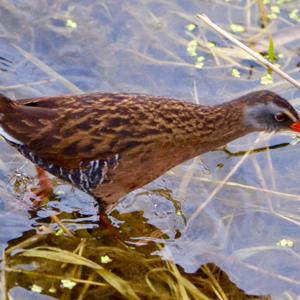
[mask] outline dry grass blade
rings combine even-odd
[[[252,163],[257,175],[258,180],[262,188],[266,190],[267,188],[267,184],[264,175],[264,173],[261,168],[255,156],[252,156]],[[274,210],[272,202],[272,199],[268,193],[265,193],[266,200],[267,200],[270,211],[273,212]],[[271,177],[275,177],[272,175],[271,173]]]
[[[151,289],[153,289],[149,279],[149,274],[153,272],[169,272],[173,277],[177,281],[169,283],[170,290],[174,290],[173,294],[177,295],[176,299],[185,300],[195,299],[198,300],[212,300],[200,291],[201,290],[195,286],[192,282],[183,276],[180,272],[176,264],[171,261],[166,261],[166,268],[155,268],[149,271],[146,277],[146,281]],[[168,253],[171,257],[171,253],[166,246],[166,248],[164,248]],[[170,280],[170,276],[167,276],[164,278]],[[160,246],[158,248],[162,249]]]
[[[15,268],[5,267],[5,272],[10,272],[22,274],[23,276],[27,275],[32,276],[39,277],[41,276],[41,272],[27,271]],[[71,280],[77,283],[83,283],[81,284],[91,285],[99,287],[105,287],[109,285],[106,283],[101,283],[93,281],[93,279],[89,277],[87,280],[81,279],[76,278],[72,277]],[[47,279],[55,279],[60,281],[66,278],[66,276],[53,275],[49,274],[43,274],[43,278],[46,280]]]
[[[75,237],[72,233],[63,223],[56,215],[51,215],[51,219],[53,222],[58,224],[58,225],[63,231],[64,232],[69,236],[74,238]]]
[[[184,284],[184,279],[179,272],[177,267],[172,263],[167,263],[167,265],[172,273],[176,279],[178,284],[174,285],[174,288],[176,285],[177,294],[179,299],[185,300],[189,300],[188,294],[187,293],[186,288]]]
[[[228,298],[220,285],[218,281],[215,277],[213,273],[212,273],[210,269],[207,265],[203,265],[205,266],[202,266],[202,269],[209,278],[212,285],[212,287],[215,293],[218,297],[219,299],[224,300],[228,300]]]
[[[300,89],[300,83],[278,68],[271,63],[258,53],[254,51],[239,41],[230,34],[214,23],[206,16],[204,15],[197,15],[198,18],[217,32],[248,53],[252,56],[260,63],[271,69],[276,73],[288,81],[296,87]]]
[[[52,260],[60,262],[65,263],[80,265],[88,267],[92,269],[100,275],[103,279],[117,290],[121,294],[127,299],[139,299],[139,298],[128,283],[116,275],[105,269],[100,265],[92,261],[81,256],[68,251],[62,250],[58,248],[50,247],[38,247],[30,250],[27,250],[20,255],[28,257],[37,257],[45,259]]]
[[[193,159],[192,163],[189,166],[187,170],[183,176],[179,186],[177,194],[179,199],[183,200],[186,195],[187,190],[190,183],[194,175],[197,171],[197,169],[199,165],[200,162],[201,164],[201,160],[198,156],[197,158]]]
[[[237,250],[230,256],[233,257],[239,261],[242,261],[247,259],[252,256],[253,256],[262,252],[280,251],[284,251],[286,252],[293,256],[295,259],[296,260],[300,260],[300,254],[289,248],[284,248],[276,246],[258,246],[254,247],[250,247]]]
[[[7,86],[0,86],[0,91],[7,91],[11,90],[22,89],[28,87],[32,87],[40,85],[44,85],[56,82],[56,79],[45,79],[47,80],[43,80],[26,83],[18,84]]]
[[[17,250],[27,248],[33,246],[33,245],[38,243],[45,239],[46,239],[46,235],[41,235],[37,234],[33,236],[18,244],[5,250],[5,255],[9,255],[10,254],[15,250]]]
[[[6,300],[7,298],[8,292],[7,294],[7,289],[6,280],[5,271],[3,270],[1,270],[1,298],[2,300]],[[2,264],[5,269],[6,263],[6,256],[4,251],[2,254]]]
[[[192,294],[194,299],[205,300],[210,300],[208,297],[201,293],[201,291],[187,279],[182,276],[181,275],[177,267],[173,264],[169,264],[169,266],[173,274],[177,280],[177,285],[180,290],[180,293],[182,297],[179,299],[185,299],[189,300],[190,299],[187,294],[187,290],[191,296]]]
[[[296,279],[288,277],[284,275],[279,275],[281,274],[271,272],[263,268],[252,265],[250,263],[246,263],[244,262],[240,264],[244,265],[243,266],[248,268],[249,269],[253,270],[259,274],[260,273],[266,276],[272,277],[286,282],[297,286],[298,288],[300,285],[300,281]],[[284,298],[293,300],[296,298]],[[272,300],[271,297],[270,300]]]
[[[87,292],[90,286],[90,283],[86,283],[83,287],[78,296],[78,300],[83,300],[85,295]],[[90,274],[88,278],[88,281],[91,282],[94,280],[94,274]]]
[[[268,193],[275,196],[278,196],[289,199],[293,199],[295,201],[300,201],[300,196],[295,194],[290,194],[269,189],[260,188],[260,187],[243,184],[235,182],[231,182],[229,181],[224,184],[229,187],[233,187],[237,188],[244,189],[257,192]],[[223,181],[217,180],[213,180],[203,177],[195,177],[194,179],[198,180],[199,181],[214,184],[219,184]]]
[[[219,192],[225,185],[228,181],[244,162],[246,160],[253,149],[249,149],[244,155],[236,164],[223,180],[220,183],[213,191],[209,196],[198,208],[192,215],[188,221],[186,226],[186,230],[188,229],[191,224],[203,210],[210,202]],[[257,144],[261,139],[261,138],[264,134],[262,132],[254,142],[253,145]],[[268,136],[270,137],[274,134],[272,133]]]
[[[258,5],[261,16],[262,23],[264,28],[267,27],[268,21],[268,19],[265,7],[264,2],[263,0],[258,0]]]
[[[51,77],[55,79],[63,85],[73,93],[76,94],[80,94],[82,93],[81,89],[80,89],[75,85],[59,74],[47,65],[40,60],[35,56],[16,45],[13,44],[14,47],[27,59],[35,65],[41,70],[47,74]]]
[[[152,274],[156,279],[158,278],[169,286],[170,294],[173,294],[172,299],[189,300],[193,299],[200,300],[212,300],[200,291],[202,290],[198,288],[190,281],[181,275],[176,265],[171,262],[167,262],[167,268],[155,268],[150,270],[145,276],[145,280],[148,286],[153,292],[153,293],[157,294],[156,287],[152,284],[151,280]]]

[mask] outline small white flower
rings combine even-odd
[[[107,255],[103,256],[102,255],[100,259],[101,263],[106,264],[112,262],[112,259]]]
[[[61,281],[62,287],[65,288],[71,289],[75,286],[76,286],[77,283],[68,279],[64,279],[62,280]]]
[[[246,31],[244,26],[237,24],[232,23],[231,25],[230,23],[230,27],[229,25],[231,31],[235,33],[242,33]]]
[[[192,31],[196,28],[196,25],[192,23],[191,23],[187,25],[186,28],[187,30],[191,32]]]
[[[37,293],[41,293],[43,289],[41,286],[34,284],[31,286],[31,291]]]
[[[71,19],[67,19],[66,23],[66,27],[68,27],[72,29],[76,29],[77,27],[77,23]]]
[[[260,83],[263,85],[268,85],[273,83],[273,78],[271,74],[267,74],[262,76],[261,77]]]
[[[276,243],[277,246],[286,248],[290,248],[294,246],[294,242],[291,240],[287,239],[283,238],[285,239],[282,239]]]
[[[233,68],[231,74],[233,77],[240,78],[241,76],[239,70],[235,68]]]

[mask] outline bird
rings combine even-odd
[[[149,183],[180,163],[207,152],[215,150],[238,138],[253,132],[264,131],[268,132],[286,130],[300,133],[300,122],[298,113],[288,101],[272,91],[264,90],[249,93],[233,100],[213,106],[199,105],[190,102],[164,97],[139,94],[98,92],[89,94],[43,97],[14,101],[0,93],[0,135],[24,156],[42,169],[67,182],[92,196],[104,209],[117,203],[129,193]]]

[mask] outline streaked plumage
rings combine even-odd
[[[298,114],[288,102],[276,94],[269,91],[261,91],[248,94],[238,99],[216,106],[200,106],[190,103],[168,98],[134,94],[98,93],[76,96],[64,96],[30,99],[13,102],[1,94],[0,98],[1,134],[26,157],[54,175],[67,181],[108,204],[114,203],[131,191],[145,185],[176,165],[195,156],[217,148],[237,138],[254,131],[287,129],[298,124]],[[275,114],[284,113],[285,119],[278,121]]]

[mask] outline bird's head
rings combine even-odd
[[[256,131],[274,131],[287,130],[296,132],[300,132],[300,121],[299,116],[297,112],[294,108],[288,101],[281,97],[277,94],[270,91],[258,91],[260,92],[249,93],[244,99],[244,123],[246,127]]]

